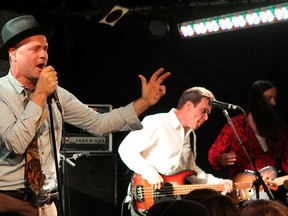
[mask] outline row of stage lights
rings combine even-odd
[[[178,29],[183,39],[190,38],[223,32],[224,32],[246,28],[254,27],[262,25],[272,24],[273,23],[287,21],[288,17],[288,3],[285,3],[272,6],[264,7],[246,11],[238,12],[230,14],[224,15],[188,22],[178,24]]]

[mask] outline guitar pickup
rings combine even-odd
[[[138,201],[143,201],[144,199],[144,195],[143,186],[139,185],[138,184],[135,188],[135,193],[134,194]]]

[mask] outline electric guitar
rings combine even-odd
[[[208,188],[213,189],[220,192],[224,190],[225,186],[224,184],[185,184],[185,179],[189,176],[196,175],[196,172],[191,170],[186,170],[169,176],[165,175],[161,175],[164,180],[164,183],[161,189],[158,190],[152,189],[151,185],[138,174],[134,173],[131,180],[131,188],[130,188],[132,196],[132,204],[135,211],[140,215],[146,215],[149,209],[153,204],[166,199],[177,199],[177,196],[184,195],[188,194],[191,191],[197,189]],[[234,190],[238,189],[247,188],[252,188],[252,182],[240,182],[238,183],[233,183]],[[268,186],[273,188],[273,185]]]
[[[236,174],[234,178],[233,177],[233,182],[238,182],[236,183],[245,182],[251,182],[251,187],[238,188],[234,190],[232,194],[230,196],[233,200],[236,203],[247,200],[249,198],[256,193],[256,191],[253,183],[256,179],[256,177],[253,171],[251,170],[244,170],[246,171]],[[258,171],[262,177],[262,178],[265,183],[269,189],[276,190],[277,190],[279,186],[283,185],[283,182],[288,179],[288,175],[276,178],[277,176],[277,171],[274,167],[270,166],[268,166]],[[264,190],[262,186],[260,186],[259,191],[260,192]]]

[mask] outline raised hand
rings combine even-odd
[[[136,114],[139,115],[145,111],[148,108],[152,106],[157,103],[160,99],[166,92],[166,88],[162,83],[165,79],[171,75],[171,74],[172,73],[168,72],[163,73],[164,69],[163,68],[159,68],[156,72],[153,73],[149,81],[147,82],[146,78],[142,75],[138,75],[141,80],[142,88],[142,93],[141,97],[137,100],[135,101],[134,106]]]

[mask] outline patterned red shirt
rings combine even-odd
[[[215,141],[210,148],[208,154],[208,158],[210,162],[214,169],[218,170],[220,167],[219,161],[220,157],[223,153],[234,152],[236,153],[236,158],[237,160],[234,165],[230,167],[229,175],[228,177],[232,179],[234,174],[248,170],[254,170],[242,146],[236,136],[230,124],[227,122],[223,127]],[[272,154],[271,147],[272,143],[266,140],[267,146],[267,150],[268,151],[264,152],[253,131],[247,121],[246,123],[245,115],[241,113],[231,119],[238,134],[242,142],[255,164],[257,169],[260,170],[267,166],[271,166],[276,167],[276,163],[274,158]],[[288,174],[288,151],[286,146],[286,150],[283,154],[282,161],[281,161],[283,170]]]

